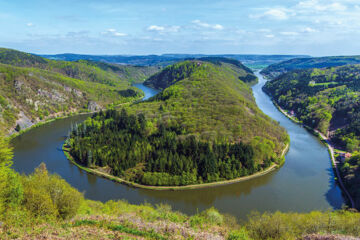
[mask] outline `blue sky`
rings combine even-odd
[[[0,46],[36,53],[50,53],[121,54],[203,53],[208,54],[218,54],[222,53],[239,54],[307,54],[315,56],[330,55],[353,55],[360,54],[360,0],[215,0],[98,0],[0,0]]]

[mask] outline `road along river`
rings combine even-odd
[[[326,147],[313,136],[300,126],[292,122],[276,109],[269,98],[261,89],[266,82],[258,73],[259,83],[252,88],[259,108],[286,128],[291,138],[291,144],[283,167],[266,175],[246,181],[222,186],[194,190],[172,191],[157,191],[133,188],[123,185],[89,174],[73,165],[66,159],[61,149],[64,140],[72,124],[83,121],[87,116],[76,116],[56,121],[31,130],[16,138],[12,141],[15,152],[13,168],[18,172],[29,174],[43,161],[50,172],[58,174],[80,191],[85,193],[86,198],[103,201],[122,199],[134,204],[148,203],[155,204],[163,203],[171,205],[174,210],[178,210],[188,214],[192,214],[213,206],[222,212],[231,214],[243,220],[252,211],[288,211],[307,212],[313,210],[324,210],[341,208],[343,201],[340,189],[335,183],[330,159]],[[146,98],[156,94],[154,90],[142,86],[136,86],[145,91]]]

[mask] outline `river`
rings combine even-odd
[[[269,98],[261,89],[266,81],[258,73],[259,83],[253,86],[254,95],[259,108],[286,128],[290,136],[291,143],[284,166],[280,169],[263,176],[243,182],[204,189],[177,191],[157,191],[132,188],[86,173],[70,163],[65,157],[61,147],[72,123],[83,121],[87,116],[77,116],[52,122],[35,129],[31,130],[16,138],[12,142],[15,154],[13,167],[17,172],[29,174],[43,161],[50,172],[58,174],[73,186],[85,194],[86,198],[102,201],[122,199],[134,204],[148,203],[155,204],[163,203],[171,205],[173,209],[189,214],[195,213],[213,206],[223,213],[228,213],[244,220],[251,211],[289,211],[306,212],[314,210],[340,209],[344,201],[342,197],[340,188],[336,185],[327,148],[313,136],[300,126],[292,122],[277,110]],[[152,89],[137,85],[146,93],[145,99],[157,93]]]

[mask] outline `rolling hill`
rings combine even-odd
[[[261,71],[261,74],[270,79],[273,79],[282,74],[293,70],[302,69],[320,68],[342,66],[352,64],[360,64],[360,56],[335,56],[331,57],[297,58],[292,59],[278,63],[273,64],[267,67]]]
[[[207,57],[217,57],[235,59],[239,61],[248,66],[258,68],[266,66],[283,61],[295,58],[308,57],[304,55],[259,55],[253,54],[249,55],[243,54],[224,54],[216,55],[194,54],[174,54],[152,55],[139,56],[119,55],[88,55],[74,54],[66,53],[68,54],[46,55],[41,55],[41,56],[49,59],[70,61],[87,60],[102,62],[121,64],[143,66],[166,66],[171,65],[177,62],[183,61],[189,59],[197,59]]]

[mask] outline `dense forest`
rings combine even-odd
[[[280,157],[288,141],[286,133],[280,126],[265,115],[257,108],[249,86],[238,78],[240,76],[253,75],[249,69],[245,68],[238,61],[232,62],[227,59],[211,59],[211,61],[190,60],[165,68],[162,72],[147,80],[147,84],[166,89],[147,101],[134,104],[119,113],[115,111],[102,112],[97,114],[83,124],[76,126],[72,132],[69,143],[72,155],[78,162],[89,167],[101,167],[115,175],[133,181],[147,185],[185,185],[230,179],[251,174],[268,167],[274,162],[280,163]]]
[[[257,82],[257,78],[249,68],[245,66],[240,62],[236,60],[232,59],[217,57],[206,57],[202,58],[198,58],[198,62],[194,61],[189,65],[189,60],[176,64],[167,67],[162,71],[158,73],[153,75],[143,83],[146,85],[158,89],[164,89],[174,84],[179,81],[189,77],[194,71],[198,71],[198,67],[201,66],[202,62],[210,62],[221,67],[226,67],[232,70],[235,75],[242,81],[246,83],[253,84]]]
[[[360,64],[360,56],[333,56],[331,57],[318,57],[296,58],[272,64],[261,71],[261,74],[270,79],[274,79],[282,74],[290,71],[297,70],[316,68],[338,67],[339,66],[355,64]]]
[[[344,161],[340,161],[340,172],[344,181],[346,188],[353,197],[357,209],[359,209],[360,207],[360,153],[358,152],[354,152],[356,153],[353,153],[352,157],[345,159]]]
[[[107,107],[109,105],[116,105],[133,101],[140,99],[143,95],[142,91],[130,85],[134,82],[144,81],[150,75],[160,70],[158,67],[146,67],[124,66],[86,61],[70,62],[49,60],[38,56],[13,50],[0,48],[0,82],[1,86],[0,93],[0,130],[12,131],[14,128],[18,131],[42,120],[63,115],[81,111],[92,111]]]
[[[238,142],[232,144],[227,141],[219,142],[205,142],[197,140],[194,135],[180,138],[178,136],[187,134],[186,130],[180,125],[167,126],[161,122],[156,130],[152,129],[152,123],[146,120],[144,114],[130,115],[124,109],[120,112],[113,110],[97,113],[82,124],[75,126],[71,133],[69,144],[72,156],[82,164],[88,166],[110,167],[112,175],[118,176],[130,181],[146,185],[171,186],[188,185],[197,183],[210,182],[245,176],[269,167],[276,159],[271,155],[258,165],[254,161],[254,148],[249,144]]]
[[[267,82],[264,88],[282,108],[293,112],[297,118],[306,124],[320,131],[326,135],[329,133],[332,141],[345,150],[352,152],[360,150],[360,101],[359,97],[360,91],[360,65],[348,65],[346,66],[321,69],[299,70],[293,71],[282,75],[272,81]]]

